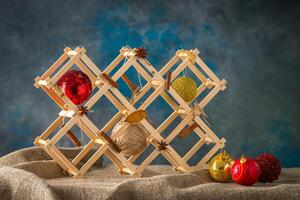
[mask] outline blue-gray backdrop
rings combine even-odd
[[[58,108],[42,91],[33,88],[33,81],[36,76],[42,74],[55,60],[61,53],[65,46],[84,46],[88,50],[88,54],[102,70],[114,59],[122,45],[129,45],[135,47],[143,46],[148,49],[150,62],[159,70],[179,48],[198,48],[202,57],[217,75],[228,80],[228,87],[226,91],[215,98],[208,106],[206,111],[216,133],[227,138],[226,149],[235,157],[242,154],[253,156],[263,152],[273,152],[281,161],[284,166],[300,166],[300,97],[300,66],[300,46],[300,7],[292,1],[266,1],[262,0],[242,1],[237,0],[223,1],[183,1],[179,0],[169,1],[99,1],[95,0],[37,1],[30,0],[16,1],[12,0],[0,2],[0,57],[1,69],[0,78],[1,88],[0,155],[25,147],[31,146],[33,141],[57,116]],[[93,119],[100,128],[112,115],[105,113],[116,112],[107,101],[102,101],[94,108]],[[152,120],[156,123],[167,116],[170,110],[164,102],[160,100],[152,106]],[[195,135],[181,141],[174,141],[173,146],[182,153],[187,150],[187,146],[195,142]],[[137,79],[136,74],[132,73],[130,78]],[[200,151],[193,160],[199,159]],[[165,163],[162,158],[156,162]]]

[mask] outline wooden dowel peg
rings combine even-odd
[[[41,87],[40,86],[38,82],[40,79],[40,77],[38,76],[34,79],[35,81],[34,86],[37,88]]]
[[[40,86],[44,86],[48,87],[50,79],[49,77],[43,80],[42,81],[40,77],[36,77],[35,81],[36,81],[34,85],[35,85],[36,88],[39,88]]]
[[[45,140],[37,138],[35,141],[36,143],[43,146],[47,146],[49,142],[48,140]]]
[[[44,80],[39,80],[38,83],[40,85],[47,86],[48,82]]]
[[[154,86],[158,86],[162,84],[162,82],[158,80],[155,80],[151,81],[151,84]]]
[[[94,85],[104,85],[105,83],[102,79],[98,78],[94,81]]]
[[[212,143],[214,143],[214,141],[208,136],[207,135],[204,139],[205,142],[209,144]]]
[[[210,80],[210,79],[206,79],[208,80],[204,83],[207,88],[211,89],[211,88],[216,86],[217,84],[217,83]]]
[[[186,111],[183,109],[178,109],[177,112],[179,114],[186,114]]]
[[[72,118],[76,112],[73,110],[69,110],[65,111],[67,110],[62,110],[61,112],[60,110],[59,116],[65,117]]]
[[[70,50],[70,51],[67,52],[67,55],[70,56],[74,56],[78,53],[75,51]]]
[[[220,82],[222,82],[222,85],[220,89],[222,90],[220,91],[224,91],[226,88],[227,81],[224,79]]]
[[[129,111],[127,110],[122,110],[122,114],[125,115],[127,115]]]
[[[95,138],[94,143],[101,145],[104,145],[105,143],[100,139],[96,139]]]

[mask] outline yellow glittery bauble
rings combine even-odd
[[[197,92],[197,86],[195,82],[192,78],[188,77],[179,77],[181,78],[177,78],[172,84],[173,89],[177,92],[179,96],[187,102],[189,102],[193,100],[196,96]]]
[[[231,156],[231,155],[226,152],[222,152],[218,154],[210,161],[209,168],[209,173],[211,177],[212,178],[216,181],[221,182],[227,182],[231,180],[231,168],[234,161]]]

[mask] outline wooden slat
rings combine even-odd
[[[197,118],[196,116],[194,120],[201,128],[201,130],[202,128],[204,132],[215,142],[219,141],[219,139],[216,135],[206,124],[201,118],[197,116]]]
[[[85,51],[85,50],[83,47],[79,52],[68,61],[56,74],[51,78],[50,82],[50,86],[53,86],[69,69],[81,55],[81,53],[84,53]]]
[[[155,90],[143,103],[139,108],[139,109],[144,110],[157,98],[164,89],[164,84],[161,85],[157,88]]]
[[[161,153],[156,149],[139,165],[137,169],[137,173],[142,173],[147,166]]]
[[[136,61],[135,63],[133,63],[134,68],[136,69],[139,74],[143,76],[143,78],[149,82],[151,82],[152,78],[142,67],[143,66],[139,65]]]
[[[123,115],[121,111],[120,111],[107,123],[101,130],[105,132],[109,132],[109,130],[110,130],[115,126],[117,122],[119,122]]]
[[[191,113],[185,117],[176,127],[168,136],[165,140],[165,142],[169,144],[180,132],[188,123],[189,122],[192,120],[193,116],[193,114]]]
[[[59,117],[54,120],[56,121],[52,121],[54,122],[39,136],[39,138],[44,139],[46,139],[57,127],[61,125],[63,121],[63,117],[59,116]]]
[[[176,111],[174,111],[161,125],[157,128],[157,132],[162,133],[172,122],[176,119],[178,115]]]
[[[132,101],[132,104],[135,105],[140,99],[142,97],[151,89],[151,83],[147,83],[143,88],[139,90],[139,91],[134,97]]]
[[[202,159],[201,159],[195,167],[197,167],[201,168],[201,166],[202,166],[208,162],[208,161],[219,149],[224,147],[224,143],[227,141],[223,138],[216,144],[215,145]]]
[[[77,179],[78,178],[82,176],[82,175],[86,173],[95,162],[103,155],[108,148],[108,146],[109,145],[105,144],[101,146],[90,158],[80,169],[78,173]]]
[[[78,173],[78,170],[66,157],[53,145],[50,150],[59,157],[59,158],[68,168],[68,170],[72,170],[70,171],[74,174]]]
[[[96,78],[95,74],[79,59],[76,61],[75,60],[75,64],[80,68],[80,70],[88,76],[92,82],[94,82]]]
[[[205,142],[203,141],[205,140],[199,140],[185,155],[183,158],[186,162],[202,147]]]
[[[172,73],[171,81],[175,80],[180,73],[186,68],[189,61],[188,57],[187,59],[183,60],[183,61]]]
[[[41,87],[56,104],[62,109],[64,109],[65,102],[51,89],[50,89],[45,86],[41,86]]]
[[[72,161],[72,162],[74,165],[78,165],[78,164],[88,153],[93,147],[94,146],[94,142],[92,141],[90,141],[79,153]]]
[[[64,163],[60,157],[49,149],[43,146],[41,146],[50,157],[55,161],[56,161],[57,164],[65,171],[69,170],[68,169],[68,166]]]
[[[67,51],[65,51],[53,64],[41,77],[41,80],[43,80],[51,76],[58,68],[68,57],[67,55]],[[71,49],[67,47],[66,50],[67,50]]]
[[[131,171],[131,174],[135,174],[136,173],[136,169],[137,167],[133,164],[126,159],[128,158],[125,158],[123,154],[119,153],[118,154],[115,150],[114,152],[114,149],[110,149],[110,151],[114,154],[115,158],[113,157],[110,158],[112,159],[116,159],[123,163],[123,165],[127,168],[128,168],[129,171]]]
[[[161,74],[163,76],[177,63],[180,58],[175,54],[168,62],[159,72],[159,74]]]
[[[117,157],[112,153],[110,149],[106,149],[108,150],[105,152],[105,154],[108,158],[109,159],[111,160],[118,169],[119,172],[121,172],[124,167],[125,167],[123,163],[117,158],[119,157]]]
[[[227,81],[223,80],[221,81],[215,86],[213,90],[210,91],[210,92],[199,104],[200,107],[203,108],[212,100],[221,89],[226,82]]]
[[[208,80],[207,79],[198,69],[196,69],[195,65],[194,65],[190,62],[189,61],[188,66],[195,75],[200,79],[202,83],[204,83]]]
[[[127,74],[123,74],[121,77],[129,88],[130,88],[133,94],[137,93],[139,89],[126,75]]]
[[[115,59],[104,71],[106,74],[110,74],[113,69],[122,61],[125,57],[120,53]]]
[[[79,120],[80,116],[77,115],[75,116],[66,123],[65,126],[62,127],[54,137],[50,140],[49,144],[53,145],[55,144],[66,134],[67,130],[68,130]]]
[[[147,70],[151,72],[151,74],[153,74],[158,80],[163,81],[164,81],[164,80],[161,74],[152,66],[148,60],[144,59],[139,59],[139,61],[147,68],[145,69],[149,69]]]
[[[181,166],[186,172],[190,172],[191,170],[190,166],[186,163],[174,149],[170,146],[168,147],[168,151],[163,151],[162,154],[166,157],[168,155],[169,155],[173,158],[176,163],[177,164],[175,164],[171,162],[175,167]]]
[[[206,85],[203,83],[197,88],[197,92],[196,96],[192,101],[192,102],[198,97],[199,97],[200,94],[206,89]]]
[[[94,63],[86,54],[83,54],[81,57],[81,59],[92,71],[96,76],[100,76],[101,72],[101,71]]]
[[[204,61],[197,56],[196,57],[195,62],[196,60],[196,62],[203,70],[214,82],[218,82],[220,81],[219,79],[210,69],[205,63]]]

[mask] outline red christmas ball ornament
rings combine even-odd
[[[92,85],[91,81],[88,76],[84,73],[80,71],[76,70],[71,70],[67,72],[57,81],[57,84],[65,95],[76,105],[82,104],[84,102],[88,99],[92,91]]]
[[[279,176],[281,171],[281,167],[280,162],[276,157],[271,154],[267,153],[263,153],[256,157],[256,160],[259,166],[260,166],[261,172],[259,179],[260,182],[271,182],[277,179],[278,179]]]
[[[243,155],[240,159],[235,161],[232,167],[232,172],[231,170],[232,175],[232,179],[237,183],[241,185],[249,186],[253,185],[256,181],[258,181],[260,174],[260,169],[258,163],[253,159],[249,157],[243,157]]]

